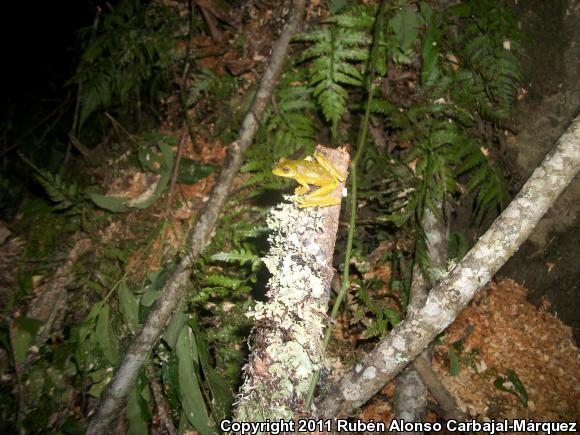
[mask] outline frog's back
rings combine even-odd
[[[298,172],[303,178],[307,179],[309,184],[320,186],[321,185],[333,181],[332,175],[317,162],[308,160],[296,160],[297,167],[296,165],[297,174]]]

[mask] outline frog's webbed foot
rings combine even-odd
[[[307,193],[310,189],[308,187],[302,186],[300,186],[295,189],[295,195],[300,196],[301,196]]]
[[[297,203],[300,208],[317,207],[324,207],[328,206],[337,205],[341,202],[340,198],[332,197],[333,196],[317,197],[299,196],[295,198],[295,202]]]
[[[296,198],[296,202],[300,208],[315,207],[328,207],[332,205],[336,205],[340,204],[340,198],[335,198],[331,196],[326,196],[322,198],[306,198],[301,196]]]

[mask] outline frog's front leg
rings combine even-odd
[[[295,195],[299,196],[303,195],[309,191],[310,189],[308,182],[302,177],[301,176],[297,176],[296,175],[295,180],[301,185],[295,189]]]

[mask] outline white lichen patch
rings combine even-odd
[[[369,366],[363,373],[363,376],[362,374],[363,379],[368,380],[374,379],[376,376],[376,370],[373,366]]]
[[[401,353],[396,353],[395,356],[395,362],[398,364],[406,364],[409,360],[405,354]]]
[[[342,393],[345,399],[349,401],[355,401],[359,400],[363,397],[363,393],[361,387],[358,383],[345,382],[342,388]]]

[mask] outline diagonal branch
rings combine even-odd
[[[394,328],[391,334],[340,380],[330,387],[317,405],[318,415],[327,419],[361,406],[407,365],[440,333],[449,325],[474,297],[480,287],[484,286],[527,238],[541,218],[580,169],[580,117],[577,117],[558,141],[557,145],[536,170],[513,201],[456,267],[431,291],[425,305],[410,315],[405,321]]]
[[[285,27],[280,37],[273,47],[270,63],[266,69],[251,107],[244,120],[237,140],[230,145],[225,162],[209,201],[189,237],[187,247],[189,251],[178,263],[175,269],[167,281],[161,297],[157,300],[139,333],[129,347],[118,370],[103,396],[94,416],[89,423],[86,434],[98,434],[105,433],[108,426],[125,400],[148,356],[183,295],[183,288],[189,276],[189,268],[210,241],[213,229],[232,189],[232,182],[243,162],[243,155],[253,140],[258,129],[260,120],[268,103],[287,56],[287,52],[290,41],[302,19],[306,0],[294,0],[292,9]]]

